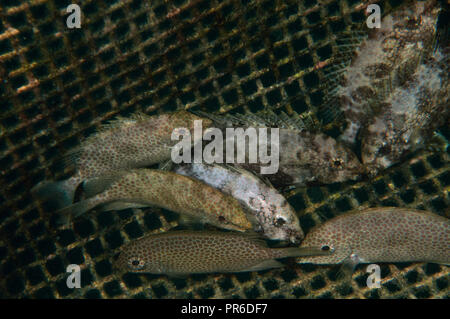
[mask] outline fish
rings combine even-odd
[[[150,206],[164,208],[180,214],[184,218],[197,220],[204,223],[231,230],[244,231],[252,229],[252,222],[247,218],[247,214],[237,200],[198,180],[172,172],[155,169],[147,169],[143,168],[120,172],[106,177],[98,177],[86,183],[87,192],[96,195],[68,206],[57,211],[59,218],[58,223],[63,224],[78,216],[83,214],[92,209],[97,208],[101,211],[107,211]]]
[[[261,233],[265,237],[272,240],[287,240],[293,243],[298,243],[304,238],[304,234],[300,226],[299,221],[294,209],[280,193],[272,186],[252,173],[234,166],[227,165],[194,163],[178,165],[174,168],[174,172],[197,179],[237,199],[255,217],[256,221],[254,230]]]
[[[450,223],[449,219],[430,212],[406,208],[388,207],[377,207],[359,211],[353,211],[333,218],[314,228],[307,234],[300,247],[319,246],[322,250],[332,252],[326,256],[316,256],[297,258],[297,263],[329,264],[342,264],[354,269],[357,264],[364,263],[427,262],[450,265]]]
[[[425,62],[420,64],[407,85],[396,87],[386,100],[383,112],[371,119],[362,131],[361,151],[363,164],[367,167],[369,175],[376,175],[381,171],[399,162],[407,155],[423,148],[431,142],[437,129],[445,123],[449,124],[450,114],[450,109],[448,104],[450,88],[448,78],[449,71],[448,66],[449,55],[444,50],[439,49]]]
[[[263,240],[254,234],[210,231],[172,231],[163,233],[148,235],[140,239],[131,242],[122,247],[118,257],[113,266],[116,271],[142,273],[165,274],[171,276],[176,276],[201,273],[228,273],[258,271],[273,268],[279,268],[285,266],[274,259],[281,258],[325,254],[318,247],[306,247],[268,248]]]
[[[280,150],[279,167],[279,171],[275,174],[265,175],[268,180],[276,187],[284,188],[290,186],[302,187],[312,185],[323,185],[361,179],[367,171],[358,158],[352,150],[335,139],[325,134],[319,132],[301,131],[289,129],[280,129],[279,134],[279,146]],[[243,168],[250,168],[257,169],[254,164],[243,164]]]
[[[282,112],[276,115],[271,109],[258,112],[232,115],[225,114],[220,116],[212,114],[199,113],[210,119],[223,130],[227,127],[242,127],[245,131],[249,128],[267,128],[267,138],[260,138],[260,133],[257,129],[258,139],[258,148],[264,147],[269,155],[273,151],[272,146],[278,148],[279,156],[278,170],[274,173],[266,174],[261,174],[261,168],[267,166],[259,157],[255,163],[250,163],[249,148],[245,150],[245,162],[241,163],[235,158],[233,165],[248,170],[269,181],[274,187],[282,189],[312,185],[321,185],[361,179],[366,174],[366,169],[352,150],[341,142],[319,131],[319,126],[309,116],[303,119],[295,112],[290,116]],[[278,128],[278,142],[272,145],[272,133],[271,128]]]
[[[67,180],[59,181],[43,181],[33,187],[32,193],[39,198],[45,199],[52,198],[58,209],[73,203],[75,192],[80,184],[94,177],[107,175],[118,170],[124,170],[149,166],[153,164],[164,162],[171,159],[171,150],[177,142],[172,140],[171,136],[173,132],[182,134],[187,129],[191,134],[194,129],[194,121],[202,120],[202,127],[208,127],[212,122],[208,119],[203,119],[184,110],[151,116],[140,113],[133,114],[130,118],[119,117],[110,123],[105,125],[96,133],[90,136],[78,147],[68,153],[64,160],[65,164],[75,166],[75,174]],[[198,142],[198,138],[194,137],[194,144]]]
[[[359,138],[361,128],[365,127],[368,122],[381,113],[388,112],[389,99],[394,98],[397,93],[397,88],[407,87],[418,67],[432,52],[437,34],[436,29],[436,23],[440,9],[436,4],[436,0],[427,2],[415,2],[394,11],[382,19],[380,28],[375,28],[369,31],[367,36],[361,42],[357,41],[350,45],[356,47],[355,51],[350,54],[343,53],[344,58],[351,58],[351,63],[341,63],[342,69],[339,64],[330,66],[331,72],[327,72],[330,79],[326,82],[332,84],[332,88],[326,98],[328,107],[335,108],[335,103],[339,103],[347,125],[343,132],[337,139],[354,148]],[[343,46],[346,50],[348,45]]]

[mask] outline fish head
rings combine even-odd
[[[354,152],[343,144],[330,137],[326,137],[318,152],[317,160],[315,165],[314,176],[316,176],[318,182],[327,184],[331,183],[342,182],[349,180],[357,180],[365,173],[365,169]]]
[[[144,245],[139,240],[124,246],[121,250],[117,258],[113,264],[113,268],[119,271],[132,272],[136,273],[141,272],[155,272],[153,268],[149,259],[149,254],[147,254]]]
[[[294,209],[281,194],[272,194],[268,193],[265,198],[266,205],[261,205],[261,213],[263,217],[259,223],[264,236],[272,240],[276,240],[289,241],[295,244],[299,244],[304,237],[304,233],[300,226],[299,220]]]
[[[318,247],[325,252],[330,252],[330,254],[319,256],[315,256],[301,257],[297,258],[297,263],[331,264],[339,264],[348,258],[352,253],[352,249],[344,234],[341,233],[339,226],[332,223],[326,223],[313,229],[307,234],[300,247]]]
[[[304,237],[304,233],[300,226],[297,218],[295,219],[287,218],[283,215],[279,215],[274,217],[275,218],[271,227],[263,227],[264,236],[272,240],[276,240],[287,241],[291,242],[294,244],[299,244]]]

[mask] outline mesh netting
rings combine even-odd
[[[293,111],[323,121],[319,108],[325,95],[319,84],[325,79],[320,67],[331,62],[337,51],[336,34],[358,30],[365,19],[365,4],[356,0],[255,1],[237,0],[170,1],[106,0],[79,1],[83,15],[81,29],[67,29],[66,24],[68,0],[32,1],[0,0],[0,203],[0,297],[113,298],[137,297],[154,298],[184,297],[197,298],[248,297],[287,298],[312,297],[335,298],[429,298],[449,298],[448,267],[432,264],[382,264],[382,289],[367,289],[365,266],[358,266],[350,283],[337,276],[338,267],[288,264],[286,268],[253,273],[190,276],[184,279],[172,279],[165,276],[128,274],[118,276],[112,269],[113,254],[125,243],[148,233],[166,231],[178,225],[177,215],[158,209],[129,209],[121,212],[89,213],[69,226],[57,227],[52,224],[47,204],[31,196],[29,189],[43,179],[67,178],[71,172],[60,161],[61,156],[95,131],[100,124],[119,115],[126,116],[137,111],[153,114],[187,108],[213,112],[253,112],[265,109],[282,110],[289,114]],[[447,151],[425,150],[369,181],[297,189],[285,195],[298,214],[305,233],[315,225],[354,208],[376,206],[397,206],[424,209],[443,215],[449,206],[450,170]],[[66,285],[66,266],[80,264],[82,289],[69,289]],[[331,122],[323,128],[330,136],[338,133],[343,123]],[[384,13],[400,5],[402,1],[379,1]],[[450,129],[441,128],[442,138],[450,139]]]

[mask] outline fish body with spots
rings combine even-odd
[[[333,218],[314,228],[307,234],[301,246],[318,246],[332,254],[324,256],[301,257],[297,259],[297,263],[330,264],[350,264],[354,266],[359,263],[396,262],[429,262],[450,265],[450,219],[429,212],[406,208],[386,207],[381,207],[347,213]]]
[[[252,155],[249,148],[245,148],[245,162],[241,163],[238,159],[235,151],[234,165],[250,171],[268,180],[275,188],[282,188],[294,186],[301,187],[311,184],[327,184],[359,179],[365,173],[365,169],[358,158],[350,148],[333,138],[320,132],[318,125],[309,123],[298,115],[294,112],[290,117],[284,113],[276,114],[270,111],[262,111],[255,113],[248,113],[232,116],[227,114],[220,116],[200,113],[204,116],[213,120],[214,124],[221,128],[225,127],[242,127],[246,133],[249,128],[258,128],[256,133],[258,138],[258,153],[262,149],[267,151],[267,155],[279,154],[276,173],[261,174],[262,168],[267,166],[259,156],[255,161],[251,161]],[[262,139],[259,128],[266,128],[266,135]],[[277,129],[278,136],[274,135],[273,128]]]
[[[409,82],[405,85],[396,87],[393,91],[385,100],[385,105],[382,112],[368,121],[367,125],[362,131],[362,160],[371,175],[375,175],[380,171],[398,162],[406,155],[426,146],[436,129],[449,122],[450,116],[449,98],[450,88],[448,78],[449,71],[448,66],[449,54],[438,48],[428,60],[419,65]]]
[[[134,207],[145,207],[152,206],[164,208],[180,214],[184,217],[193,219],[223,228],[240,231],[252,230],[252,224],[247,218],[247,214],[237,200],[202,182],[176,173],[166,171],[150,169],[136,169],[119,173],[115,176],[101,177],[86,183],[87,192],[96,195],[66,207],[57,212],[60,216],[60,222],[64,223],[75,217],[85,213],[90,210],[96,208],[103,211],[116,210]]]
[[[284,265],[274,259],[315,254],[324,254],[316,247],[301,248],[297,247],[289,248],[269,248],[259,239],[252,235],[230,232],[206,232],[184,231],[173,231],[144,237],[129,243],[123,247],[114,265],[117,270],[129,272],[163,274],[176,276],[180,275],[202,273],[223,273],[253,271],[282,267]]]
[[[347,147],[333,138],[322,133],[289,129],[279,129],[279,136],[279,168],[276,173],[263,175],[263,177],[268,179],[275,187],[287,187],[292,185],[301,187],[311,184],[327,184],[359,179],[366,171],[355,154]],[[260,172],[260,163],[246,163],[239,165],[256,173]],[[268,143],[266,147],[270,150],[272,146]]]
[[[177,166],[174,171],[179,174],[186,175],[204,182],[213,187],[237,199],[255,218],[255,231],[259,232],[265,237],[274,240],[288,240],[297,244],[304,236],[298,218],[294,210],[286,200],[276,189],[269,185],[253,174],[245,170],[229,166],[224,166],[216,164],[212,165],[195,163],[193,164],[186,164]]]
[[[395,99],[396,89],[409,86],[409,82],[413,79],[417,69],[432,51],[436,33],[436,23],[439,11],[436,1],[416,2],[393,12],[381,20],[381,27],[370,30],[368,38],[359,45],[351,62],[343,71],[343,76],[339,80],[340,84],[335,91],[347,122],[347,127],[339,139],[350,145],[355,145],[361,127],[367,126],[367,122],[379,113],[384,112],[389,108],[389,99]]]
[[[208,127],[212,122],[208,119],[204,119],[183,110],[176,112],[151,116],[137,113],[129,118],[120,117],[105,126],[98,132],[89,137],[78,147],[66,155],[66,163],[75,166],[75,174],[67,180],[55,182],[49,181],[44,181],[34,187],[32,191],[40,198],[54,198],[59,200],[58,206],[63,207],[73,202],[76,189],[83,182],[95,177],[108,175],[118,170],[124,170],[143,167],[164,162],[170,159],[172,147],[178,142],[171,139],[172,133],[177,130],[188,130],[193,133],[195,121],[202,120],[202,127]],[[193,140],[194,145],[199,140]]]

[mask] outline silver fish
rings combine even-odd
[[[255,230],[262,233],[264,237],[274,240],[289,240],[295,243],[299,243],[304,236],[303,232],[299,224],[299,221],[294,210],[286,200],[276,189],[269,185],[253,174],[245,170],[230,166],[199,164],[186,164],[175,167],[174,171],[179,174],[186,175],[204,182],[209,185],[235,198],[246,207],[248,211],[256,217],[257,226]]]

